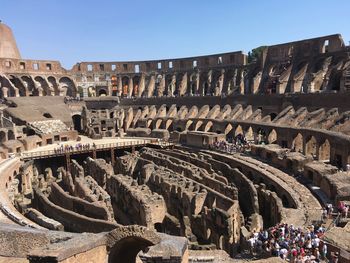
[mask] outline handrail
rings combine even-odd
[[[341,214],[339,213],[336,217],[336,219],[335,217],[324,232],[326,232],[333,226],[338,226],[336,225],[340,222],[339,221]]]
[[[143,146],[149,144],[158,145],[164,147],[173,145],[173,143],[171,142],[160,141],[152,139],[145,140],[141,140],[121,142],[113,143],[99,144],[95,144],[91,145],[87,148],[83,148],[71,145],[65,145],[69,147],[62,150],[60,148],[52,150],[40,151],[30,152],[26,152],[19,154],[19,157],[24,158],[31,158],[49,156],[61,156],[66,154],[83,153],[90,152],[96,150],[100,150],[116,148],[122,148],[132,146]]]

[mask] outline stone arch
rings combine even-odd
[[[107,90],[103,88],[100,88],[98,92],[98,96],[100,97],[101,96],[107,96]]]
[[[8,138],[7,136],[8,140],[15,140],[15,134],[13,130],[9,130],[8,133]]]
[[[54,94],[55,96],[59,96],[59,90],[56,78],[52,76],[50,76],[47,78],[49,85],[52,87],[51,91],[53,89],[54,90]]]
[[[27,95],[26,89],[23,82],[19,77],[12,75],[10,75],[9,78],[10,80],[17,89],[18,87],[19,96],[23,97]]]
[[[44,78],[40,76],[36,76],[35,78],[34,76],[34,79],[38,84],[42,90],[42,94],[45,96],[50,96],[51,94],[52,96],[51,91],[47,82]]]
[[[270,133],[269,134],[267,139],[269,144],[272,144],[277,143],[277,133],[275,129],[272,129]]]
[[[128,95],[129,87],[129,77],[127,76],[123,76],[122,79],[122,94],[123,96],[127,96]]]
[[[213,124],[213,122],[212,121],[208,121],[204,128],[204,131],[207,132],[211,131]]]
[[[192,82],[190,87],[191,87],[190,93],[192,96],[196,94],[196,86],[197,86],[195,82]]]
[[[317,141],[315,137],[313,136],[309,136],[306,141],[305,146],[305,155],[307,156],[311,156],[315,158],[317,153]]]
[[[126,263],[135,263],[137,254],[142,250],[152,245],[153,243],[141,237],[126,237],[121,240],[112,248],[111,249],[108,258],[108,263],[117,263],[121,262]]]
[[[3,143],[7,141],[7,136],[5,132],[6,131],[0,131],[0,143]]]
[[[193,123],[193,121],[192,120],[188,120],[186,123],[185,130],[189,130],[191,126]]]
[[[138,96],[139,92],[140,80],[141,79],[140,76],[135,76],[132,78],[133,82],[133,88],[132,95],[134,96]]]
[[[162,119],[158,119],[157,121],[156,119],[155,128],[155,129],[159,129],[160,128],[162,123]]]
[[[319,152],[318,159],[322,161],[327,161],[327,163],[330,159],[330,147],[331,149],[330,143],[328,139],[325,139],[319,146]]]
[[[38,91],[35,86],[33,79],[29,76],[22,76],[21,78],[25,87],[27,96],[39,96]]]
[[[225,135],[228,135],[233,129],[233,128],[232,124],[228,123],[225,127],[225,132],[224,130]]]
[[[298,133],[294,138],[292,143],[292,147],[291,147],[294,151],[303,153],[303,137],[301,133]]]
[[[95,97],[96,95],[96,91],[94,86],[90,86],[89,88],[88,86],[88,97]]]
[[[74,114],[72,117],[74,127],[74,131],[75,130],[79,132],[83,131],[82,130],[82,119],[80,114]]]
[[[210,95],[210,86],[208,82],[206,80],[203,84],[203,95],[205,96],[206,95]]]
[[[160,242],[160,238],[155,232],[139,226],[128,226],[126,227],[118,227],[107,234],[107,240],[108,244],[107,247],[109,251],[108,259],[108,263],[117,263],[121,262],[126,263],[135,263],[137,254],[141,251],[152,245],[156,244]]]
[[[234,136],[236,137],[237,136],[240,134],[242,134],[243,136],[244,133],[241,125],[238,125],[235,130]]]
[[[169,130],[173,130],[173,120],[172,119],[168,119],[167,121],[166,119],[165,125],[165,129]]]
[[[289,201],[287,197],[283,194],[281,199],[282,201],[283,206],[287,208],[291,208],[290,202]]]
[[[204,121],[198,120],[197,121],[195,124],[194,126],[193,124],[193,130],[195,131],[199,131],[202,126],[203,122]]]
[[[73,81],[73,80],[68,77],[64,76],[66,77],[62,77],[59,79],[60,89],[60,94],[65,96],[76,97],[77,93],[77,90],[75,85]]]
[[[278,114],[274,112],[269,114],[270,116],[271,121],[272,121],[276,118]]]
[[[266,143],[267,139],[266,136],[266,132],[263,128],[259,127],[257,130],[258,138],[258,143]]]
[[[245,136],[248,142],[249,141],[254,141],[255,137],[254,139],[254,132],[252,128],[253,127],[249,127],[247,131],[245,132]]]
[[[169,74],[165,76],[165,82],[166,87],[164,93],[165,96],[172,96],[174,92],[175,88],[174,87],[176,84],[176,79],[174,75]]]

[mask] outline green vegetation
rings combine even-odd
[[[255,61],[259,58],[261,54],[267,47],[268,46],[261,46],[259,47],[258,47],[254,49],[250,52],[249,50],[248,55],[248,63],[254,62]]]

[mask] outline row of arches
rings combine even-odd
[[[248,125],[244,126],[240,125],[235,125],[231,123],[227,123],[223,128],[218,128],[213,121],[192,120],[188,120],[185,125],[185,129],[179,129],[182,130],[189,130],[209,132],[224,133],[227,138],[234,138],[240,134],[244,135],[247,140],[255,143],[274,144],[278,144],[283,147],[292,149],[294,151],[302,153],[307,156],[320,161],[329,162],[331,158],[331,143],[327,138],[321,139],[316,139],[316,137],[312,135],[303,136],[301,133],[292,134],[291,139],[287,140],[278,137],[278,134],[275,128],[265,128],[257,126]]]
[[[66,76],[58,78],[52,76],[44,77],[46,76],[14,75],[12,74],[7,76],[3,75],[0,75],[1,93],[1,98],[7,97],[30,96],[70,96],[75,97],[77,93],[76,85],[72,79]]]
[[[6,130],[1,130],[0,133],[0,142],[1,144],[9,140],[14,140],[16,139],[15,134],[13,130],[9,130],[5,131]]]
[[[212,70],[201,72],[197,71],[193,72],[182,72],[170,74],[158,74],[147,76],[142,74],[131,76],[123,75],[111,77],[111,96],[134,97],[173,96],[200,95],[221,95],[222,93],[229,94],[233,92],[240,93],[242,91],[236,88],[241,86],[242,76],[242,69],[235,68],[235,69]],[[95,91],[89,93],[89,96],[98,96],[103,95],[96,91],[96,87],[91,86]]]

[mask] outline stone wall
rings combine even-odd
[[[95,233],[112,230],[118,225],[107,221],[84,216],[61,207],[56,205],[49,200],[40,190],[36,190],[35,193],[34,202],[36,203],[36,207],[41,211],[47,216],[56,220],[62,223],[67,231],[80,232],[90,232]]]
[[[55,204],[65,209],[78,213],[78,214],[97,219],[109,220],[110,218],[107,208],[100,203],[96,204],[95,203],[91,203],[75,196],[71,196],[64,191],[58,184],[54,182],[50,185],[51,187],[51,191],[49,196],[49,200]]]
[[[163,197],[155,193],[152,193],[146,185],[138,185],[137,181],[130,177],[121,175],[113,175],[107,180],[106,187],[107,191],[111,196],[113,200],[113,204],[117,218],[124,224],[136,224],[146,226],[150,228],[154,228],[154,225],[158,223],[162,223],[165,217],[166,209]]]

